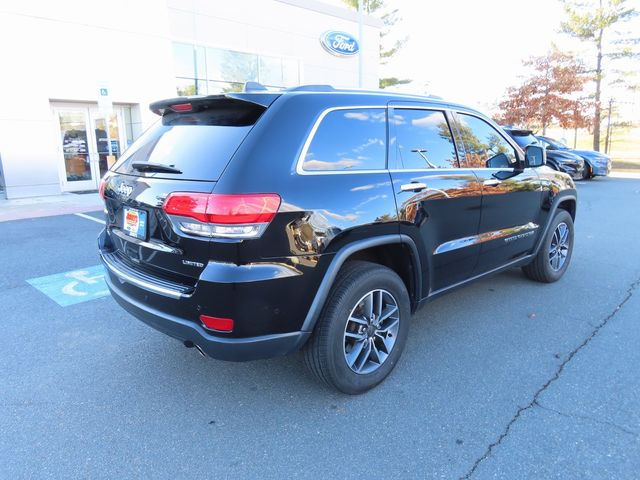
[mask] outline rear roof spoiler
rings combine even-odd
[[[151,103],[149,107],[152,112],[159,115],[163,115],[167,110],[176,111],[181,111],[180,108],[173,109],[174,106],[184,106],[189,105],[196,109],[199,107],[211,106],[215,103],[221,101],[225,103],[234,102],[234,101],[239,103],[244,102],[260,106],[266,109],[282,94],[275,92],[230,92],[226,94],[202,96],[185,96],[162,100]]]
[[[533,131],[528,129],[517,129],[509,128],[509,130],[513,135],[520,136],[525,136],[532,135],[533,133]]]

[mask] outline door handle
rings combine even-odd
[[[424,190],[428,188],[426,184],[417,182],[411,182],[413,183],[403,184],[399,187],[402,192],[418,192]]]
[[[502,183],[500,180],[496,179],[488,179],[483,181],[483,185],[486,186],[497,186],[501,184]]]

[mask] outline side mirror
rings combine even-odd
[[[487,168],[509,168],[512,166],[509,162],[508,157],[504,153],[500,153],[487,160],[485,164]]]
[[[525,167],[532,168],[541,166],[546,164],[547,161],[546,156],[546,151],[543,147],[535,145],[529,145],[525,150]]]

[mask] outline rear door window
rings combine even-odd
[[[340,109],[331,111],[324,116],[304,154],[302,165],[303,171],[344,171],[377,170],[386,169],[386,108],[355,108],[353,109]]]
[[[447,120],[443,111],[420,109],[402,109],[394,108],[390,122],[392,126],[393,137],[391,141],[392,146],[395,145],[397,163],[396,168],[409,169],[458,168],[458,162],[453,138]]]

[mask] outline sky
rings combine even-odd
[[[521,62],[529,57],[544,55],[554,42],[561,49],[584,54],[585,45],[559,32],[560,24],[565,15],[560,0],[538,0],[534,2],[519,0],[386,0],[390,8],[398,8],[402,20],[394,26],[392,34],[398,37],[409,37],[403,47],[387,65],[380,68],[380,77],[392,76],[413,79],[412,84],[398,88],[407,92],[432,94],[492,112],[508,87],[519,83],[519,77],[527,73]],[[638,94],[627,99],[640,105],[640,99]],[[636,35],[640,35],[640,21],[634,21],[635,28]],[[640,0],[632,0],[636,7],[640,11]],[[340,0],[335,0],[331,3],[343,5]]]
[[[381,74],[412,78],[415,82],[409,87],[446,98],[486,109],[502,96],[507,86],[516,83],[518,75],[523,73],[522,60],[530,55],[542,55],[548,50],[556,34],[562,10],[558,0],[538,0],[532,8],[533,2],[495,0],[475,1],[450,0],[442,1],[390,0],[399,10],[402,20],[397,24],[398,32],[406,33],[408,40],[392,62],[382,69]]]

